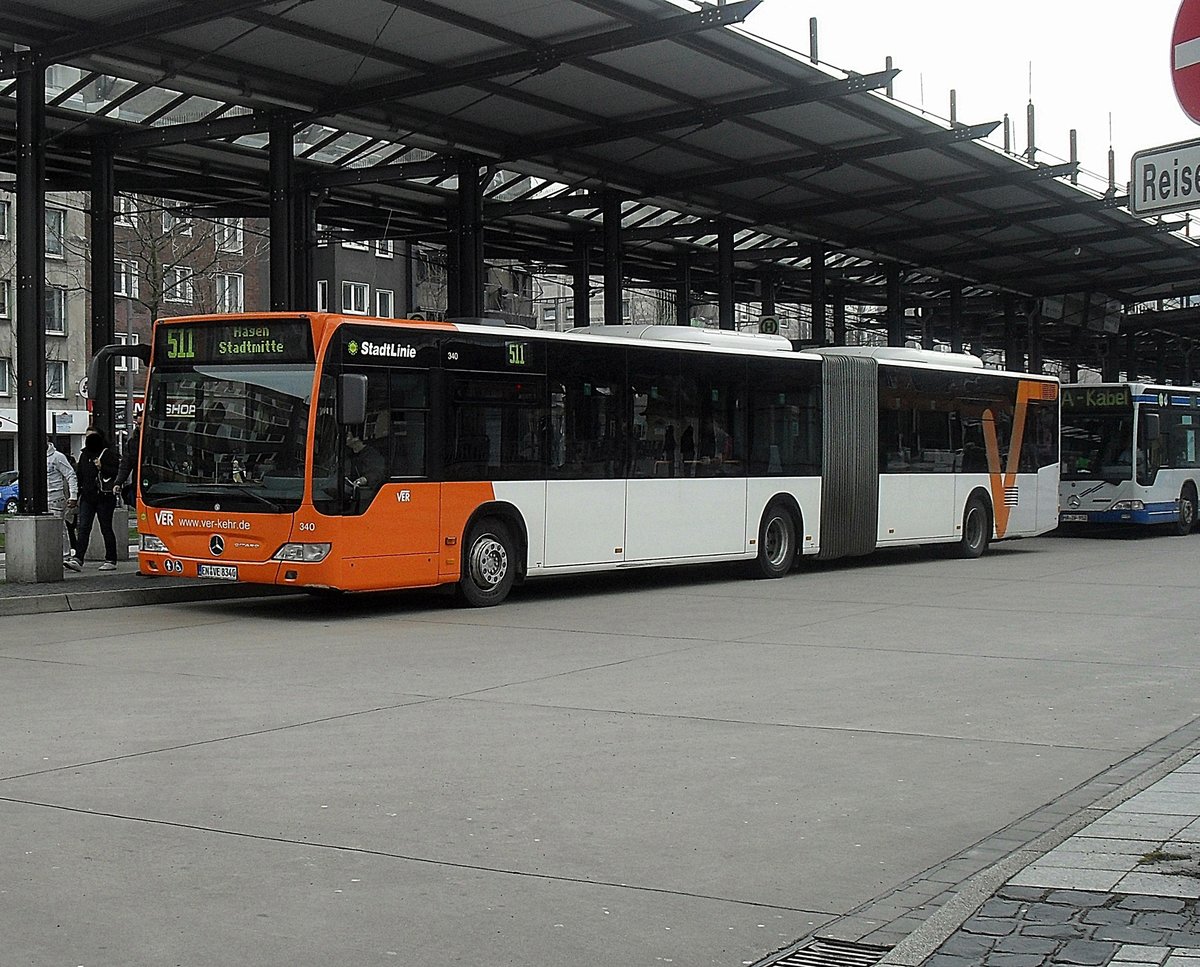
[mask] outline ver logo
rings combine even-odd
[[[166,510],[168,511],[160,511],[156,512],[155,517],[156,524],[163,526],[173,526],[173,511]]]
[[[352,340],[347,346],[348,352],[352,355],[357,355],[359,349],[359,345],[356,340]]]

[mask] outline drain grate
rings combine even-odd
[[[890,950],[889,948],[833,939],[816,938],[805,943],[801,947],[786,954],[780,959],[770,962],[769,967],[875,967]]]

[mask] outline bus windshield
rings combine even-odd
[[[1064,409],[1062,416],[1061,445],[1061,475],[1063,479],[1100,479],[1108,481],[1128,480],[1132,478],[1133,419],[1131,410],[1120,412],[1071,412]]]
[[[141,497],[148,506],[211,509],[218,503],[223,511],[278,513],[295,511],[303,498],[306,438],[315,367],[310,363],[261,366],[217,364],[154,370],[148,389],[145,430],[141,453]]]

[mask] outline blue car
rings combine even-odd
[[[19,493],[18,471],[8,471],[0,475],[0,507],[5,513],[14,514],[18,511]]]

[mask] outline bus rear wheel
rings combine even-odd
[[[1178,503],[1178,518],[1175,525],[1175,533],[1183,537],[1190,534],[1196,524],[1197,504],[1197,498],[1195,490],[1188,484],[1182,490]]]
[[[508,525],[496,518],[485,518],[472,526],[466,542],[462,573],[458,586],[462,599],[471,607],[487,607],[499,604],[505,600],[515,580],[516,568],[516,550]]]
[[[781,578],[791,571],[795,563],[797,551],[796,526],[792,514],[782,503],[771,503],[765,512],[760,524],[756,570],[758,575],[765,578]]]
[[[955,547],[955,556],[964,559],[973,559],[981,557],[990,544],[992,528],[991,514],[985,502],[976,495],[968,500],[964,513],[961,539]]]

